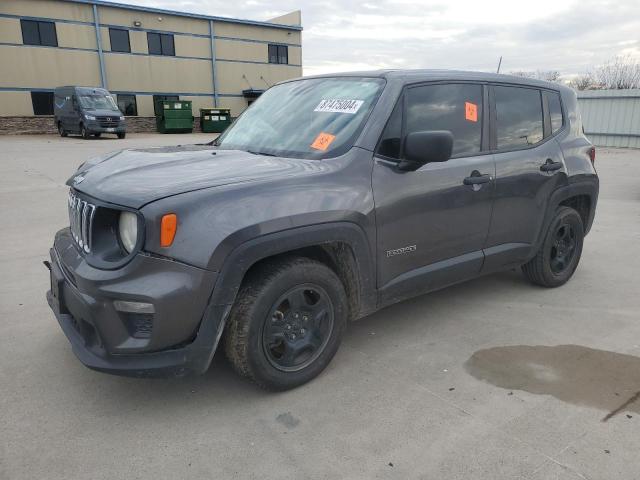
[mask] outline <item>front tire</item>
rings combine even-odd
[[[126,133],[122,132],[118,133],[117,134],[117,138],[120,139],[124,139],[126,137]]]
[[[80,127],[80,135],[85,139],[89,139],[91,138],[91,134],[86,128],[84,124],[81,124]]]
[[[582,252],[584,236],[584,227],[581,217],[574,209],[567,207],[560,207],[550,224],[544,240],[535,257],[522,267],[525,277],[534,284],[550,288],[561,286],[571,278],[577,268]]]
[[[58,131],[61,137],[67,137],[68,134],[67,133],[62,125],[62,123],[60,122],[58,122],[57,127],[58,127]]]
[[[279,261],[269,261],[258,267],[243,284],[231,312],[225,336],[225,348],[226,354],[234,368],[240,375],[250,378],[261,387],[270,390],[287,390],[306,383],[321,373],[331,361],[338,348],[346,326],[348,314],[347,298],[344,287],[335,273],[324,264],[308,258],[291,258]]]

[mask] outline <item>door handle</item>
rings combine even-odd
[[[558,170],[562,168],[563,164],[560,162],[554,162],[552,159],[548,158],[544,164],[539,169],[543,172],[550,172]]]
[[[480,171],[474,170],[469,177],[464,178],[463,183],[465,185],[478,185],[482,184],[489,183],[492,179],[491,175],[487,174],[480,174]]]

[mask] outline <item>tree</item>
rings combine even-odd
[[[596,82],[591,73],[585,73],[587,74],[580,75],[576,77],[569,82],[569,85],[573,88],[577,90],[589,90],[598,89],[599,85]]]
[[[595,68],[592,75],[596,83],[602,85],[602,88],[611,89],[625,89],[640,88],[640,61],[628,55],[624,56],[616,56],[603,64]]]
[[[535,71],[513,71],[509,73],[512,75],[522,77],[549,81],[554,82],[560,82],[560,72],[555,70],[541,71],[543,70],[537,70]]]

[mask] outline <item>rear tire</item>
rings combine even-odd
[[[64,129],[61,122],[58,122],[57,127],[58,127],[58,131],[61,137],[67,137],[68,134]]]
[[[534,284],[550,288],[561,286],[571,278],[577,268],[581,255],[584,237],[584,227],[580,215],[570,207],[560,207],[551,222],[543,242],[535,257],[521,267],[526,278]]]
[[[237,372],[241,375],[249,378],[261,387],[270,390],[287,390],[306,383],[321,373],[330,362],[338,348],[346,326],[348,314],[347,298],[344,287],[335,273],[325,265],[317,261],[300,257],[267,262],[257,268],[243,284],[231,312],[224,339],[226,355]]]
[[[101,133],[95,133],[92,135],[96,138],[100,138],[101,137]]]
[[[91,138],[91,134],[86,128],[84,124],[81,124],[80,127],[80,135],[85,139],[89,139]]]

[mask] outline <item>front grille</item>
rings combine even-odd
[[[109,128],[113,128],[118,126],[119,124],[119,118],[118,116],[108,117],[104,116],[100,116],[96,118],[98,122],[101,127]]]
[[[87,253],[91,253],[92,239],[92,225],[96,210],[96,206],[81,199],[71,191],[69,193],[68,204],[70,223],[70,228],[73,239],[82,250]]]

